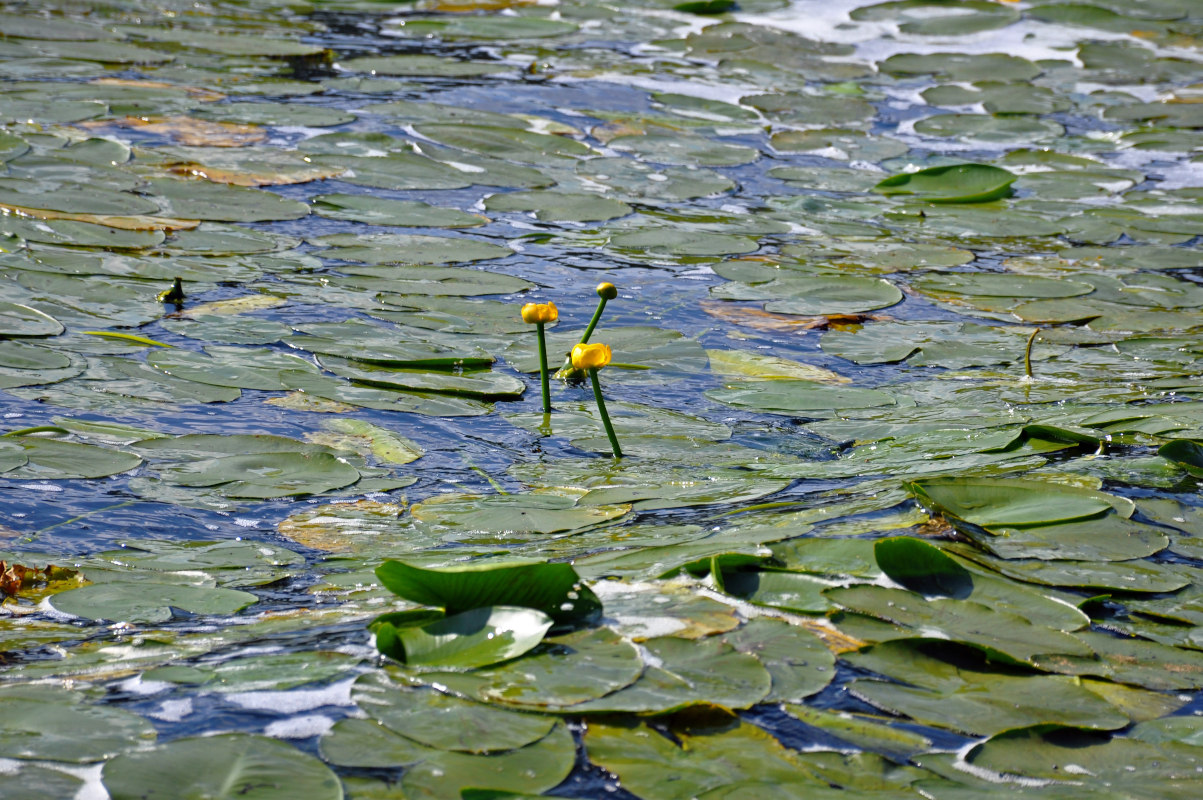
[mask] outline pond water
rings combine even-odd
[[[1203,770],[1203,501],[1203,254],[1203,8],[1194,0],[748,0],[741,2],[538,0],[284,0],[55,2],[5,3],[0,22],[0,552],[0,797],[238,797],[375,798],[632,797],[650,800],[858,797],[1196,797]],[[547,330],[553,372],[592,318],[602,281],[618,287],[591,339],[614,349],[599,379],[625,458],[615,460],[588,382],[551,381],[552,415],[542,415],[535,328],[521,321],[522,304],[555,302],[559,320]]]

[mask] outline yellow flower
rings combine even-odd
[[[614,300],[617,296],[617,290],[614,284],[607,282],[602,282],[596,288],[596,292],[598,296],[604,300]]]
[[[590,344],[576,344],[571,351],[571,360],[573,368],[580,370],[601,369],[611,362],[612,354],[610,347],[600,343],[592,343]]]
[[[531,324],[540,323],[549,323],[557,321],[558,317],[558,311],[554,303],[549,301],[545,304],[528,303],[523,306],[521,310],[521,316],[524,322]]]

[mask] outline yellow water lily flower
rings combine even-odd
[[[617,296],[617,290],[614,284],[609,282],[602,282],[596,288],[596,294],[603,300],[614,300]]]
[[[521,316],[524,322],[531,324],[544,324],[554,322],[558,320],[558,310],[553,302],[549,302],[545,304],[528,303],[523,306],[521,310]]]
[[[588,344],[576,344],[571,351],[571,361],[573,368],[580,370],[590,370],[603,368],[611,362],[612,352],[609,346],[599,343],[592,343]]]

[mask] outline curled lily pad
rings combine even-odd
[[[554,622],[540,610],[499,605],[475,608],[418,626],[394,625],[387,614],[372,625],[378,648],[387,655],[408,665],[425,668],[460,669],[468,670],[519,657],[537,645]]]
[[[1196,477],[1203,477],[1203,446],[1196,442],[1183,439],[1176,439],[1161,446],[1158,450],[1159,455],[1178,464]]]
[[[934,167],[890,177],[880,182],[874,187],[874,191],[887,195],[915,195],[928,202],[961,203],[987,202],[1008,196],[1011,192],[1010,185],[1016,180],[1017,176],[1001,168],[978,164],[962,164],[947,166]]]
[[[595,594],[583,584],[574,569],[568,564],[534,563],[502,565],[478,564],[439,569],[426,569],[399,561],[387,561],[375,571],[385,587],[409,601],[443,608],[451,616],[478,608],[494,606],[515,606],[540,610],[561,625],[584,621],[597,614],[602,606]]]

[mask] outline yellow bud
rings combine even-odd
[[[571,351],[571,362],[574,369],[581,370],[600,369],[611,363],[612,353],[610,347],[600,343],[590,343],[588,344],[576,344]]]
[[[550,323],[558,320],[558,311],[554,303],[549,301],[545,304],[528,303],[524,305],[521,310],[521,316],[524,322],[531,324],[540,323]]]
[[[605,300],[614,300],[617,296],[617,290],[614,284],[607,282],[602,282],[596,288],[596,292],[599,297]]]

